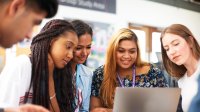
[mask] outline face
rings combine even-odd
[[[53,40],[52,39],[50,51],[50,55],[52,58],[56,68],[60,68],[60,69],[64,67],[73,57],[73,51],[77,45],[78,41],[78,38],[75,32],[65,32],[64,34]]]
[[[0,44],[2,47],[7,48],[11,47],[12,45],[18,42],[23,40],[25,38],[30,38],[30,35],[32,31],[32,29],[35,25],[39,25],[44,17],[46,16],[46,14],[45,12],[41,12],[37,13],[30,9],[24,8],[18,10],[15,15],[11,16],[6,16],[4,21],[1,23],[2,25],[0,29],[1,29],[0,40],[1,43]]]
[[[92,38],[90,34],[85,34],[83,35],[82,35],[79,37],[78,44],[74,52],[73,57],[74,55],[73,59],[73,63],[74,62],[78,64],[83,64],[86,60],[87,59],[89,54],[90,54],[91,50]]]
[[[178,65],[180,65],[185,64],[190,57],[191,57],[192,53],[191,48],[186,41],[186,40],[178,35],[173,34],[169,33],[166,33],[162,39],[163,46],[165,50],[167,55],[172,62]]]
[[[135,42],[131,40],[122,40],[119,44],[119,46],[116,53],[116,58],[117,64],[119,68],[126,69],[132,67],[132,66],[134,63],[137,57],[137,47]]]

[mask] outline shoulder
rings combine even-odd
[[[155,66],[156,65],[150,64],[150,68],[148,74],[146,74],[150,77],[159,78],[164,78],[165,77],[162,70]]]
[[[30,58],[26,55],[21,55],[19,56],[18,56],[10,61],[6,63],[5,68],[5,70],[8,66],[8,68],[11,67],[14,69],[15,68],[27,68],[31,66]]]
[[[161,74],[162,72],[159,68],[152,64],[150,64],[150,70],[148,70],[152,73]]]
[[[103,71],[104,67],[103,65],[101,66],[96,69],[95,70],[93,73],[93,82],[94,80],[98,82],[100,81],[100,83],[103,79],[103,75],[104,69]]]
[[[28,70],[28,71],[31,70],[31,66],[32,64],[29,57],[26,55],[21,55],[17,57],[15,61],[16,62],[12,62],[15,63],[16,67],[16,68],[20,68],[20,70],[24,71],[24,72]]]
[[[14,80],[17,80],[18,79],[30,77],[31,71],[31,63],[29,57],[26,55],[21,55],[15,58],[11,61],[6,64],[2,71],[1,76],[2,77],[3,77],[6,78],[4,77],[10,78]]]
[[[77,71],[86,76],[88,76],[92,77],[93,73],[91,69],[88,67],[82,64],[79,64],[77,67]]]
[[[94,75],[93,76],[91,90],[91,96],[93,96],[98,97],[100,94],[100,90],[101,84],[103,80],[103,70],[104,66],[103,65],[101,66],[96,69],[95,70],[93,73]]]
[[[27,64],[31,64],[30,59],[27,55],[21,55],[17,57],[16,58],[16,63],[17,61],[20,65],[20,63]]]
[[[101,66],[95,69],[94,74],[103,74],[104,70],[104,65],[101,65]]]
[[[178,79],[178,85],[181,89],[185,83],[187,79],[187,77],[185,73],[181,78]]]

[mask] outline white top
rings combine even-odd
[[[31,64],[30,59],[29,57],[25,55],[20,55],[22,56],[19,56],[12,61],[6,64],[0,76],[0,107],[18,107],[24,99],[25,94],[28,90],[30,85],[31,75]]]
[[[198,89],[198,81],[197,81],[200,74],[200,61],[199,59],[197,70],[189,77],[188,77],[186,72],[183,77],[178,80],[178,85],[180,89],[181,87],[182,103],[182,108],[184,112],[188,112],[188,110],[190,106],[191,102],[193,98],[197,93]]]

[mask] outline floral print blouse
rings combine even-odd
[[[161,70],[156,67],[154,67],[151,63],[150,68],[150,69],[148,73],[147,74],[143,74],[135,76],[135,87],[144,87],[148,88],[155,87],[168,87],[168,85],[163,73],[162,72]],[[91,94],[92,96],[99,97],[100,91],[100,87],[103,80],[103,70],[104,66],[101,66],[97,68],[94,72],[92,81]],[[123,79],[122,82],[123,83],[125,87],[132,87],[132,78],[127,77]],[[120,83],[118,79],[117,78],[118,83],[117,81],[118,86],[120,86]]]

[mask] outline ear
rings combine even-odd
[[[25,8],[25,4],[26,0],[12,0],[9,7],[8,12],[8,13],[10,16],[14,16],[21,8]]]

